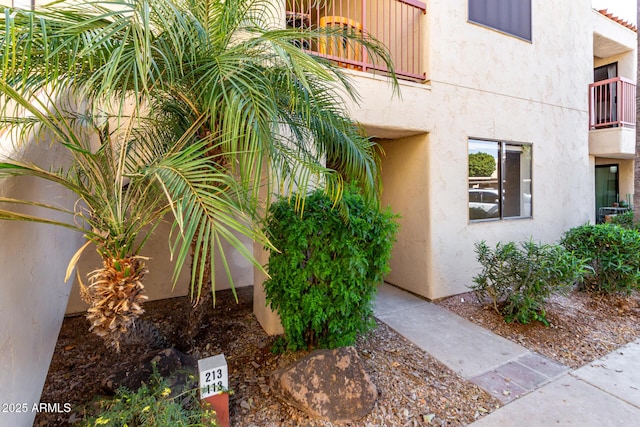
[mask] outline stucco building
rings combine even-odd
[[[635,122],[636,30],[618,19],[592,9],[590,0],[543,2],[517,0],[335,0],[326,8],[317,8],[315,1],[289,2],[281,24],[292,26],[335,26],[369,32],[388,46],[400,81],[400,95],[395,95],[383,68],[371,63],[366,53],[347,44],[312,44],[302,39],[299,46],[337,60],[351,76],[362,100],[348,107],[355,118],[385,151],[382,167],[383,203],[401,215],[401,226],[387,282],[432,299],[467,291],[477,270],[473,243],[529,239],[553,243],[569,228],[598,219],[599,208],[632,199]],[[84,310],[76,290],[63,283],[67,262],[82,243],[81,236],[44,225],[0,222],[0,235],[4,243],[0,249],[0,322],[0,402],[37,402],[64,314]],[[237,287],[256,284],[256,313],[266,330],[278,332],[277,318],[265,308],[258,274],[239,256],[232,260]],[[152,299],[185,294],[187,288],[170,291],[170,267],[159,246],[150,274]],[[2,195],[51,195],[50,190],[27,182],[2,182]],[[13,414],[7,425],[30,425],[29,414]],[[469,163],[484,157],[486,168],[469,168]],[[43,163],[59,153],[40,153]],[[87,273],[91,261],[85,259],[80,272]],[[223,274],[218,280],[218,289],[225,287]],[[0,154],[10,153],[11,147],[4,145]]]
[[[389,45],[393,57],[403,57],[396,65],[401,79],[401,97],[392,98],[391,89],[384,78],[358,71],[352,72],[363,99],[359,105],[351,107],[354,115],[384,148],[383,173],[383,201],[402,216],[400,233],[394,252],[388,282],[432,299],[467,291],[478,265],[475,261],[474,243],[529,239],[553,243],[569,228],[597,219],[598,208],[632,199],[635,120],[636,29],[613,16],[592,9],[589,0],[561,2],[451,0],[422,3],[412,1],[384,2],[367,1],[364,16],[346,0],[341,11],[357,10],[338,22],[374,21],[369,31],[391,41]],[[492,173],[470,176],[469,160],[477,153],[489,153],[496,164]],[[382,9],[393,23],[402,17],[402,27],[414,29],[410,34],[401,29],[389,37],[373,11]],[[349,67],[358,69],[358,56]],[[405,57],[416,54],[417,62]]]

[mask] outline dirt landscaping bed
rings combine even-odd
[[[352,426],[465,426],[499,407],[500,403],[478,387],[463,379],[379,321],[376,329],[358,340],[356,348],[380,394],[373,413]],[[500,316],[470,293],[459,295],[442,300],[438,304],[500,335],[572,368],[577,368],[610,352],[640,335],[640,296],[595,298],[576,291],[566,296],[554,296],[547,305],[550,328],[536,322],[526,325],[504,322]],[[218,305],[208,313],[209,322],[202,326],[196,349],[177,348],[199,358],[224,353],[229,364],[231,395],[231,421],[233,426],[332,426],[329,422],[310,420],[301,412],[283,404],[270,394],[268,385],[270,372],[288,364],[307,353],[274,354],[270,351],[275,338],[265,335],[252,313],[252,288],[239,289],[239,304],[235,303],[229,291],[217,292]],[[35,426],[60,426],[77,425],[92,399],[103,394],[102,379],[118,368],[144,355],[149,350],[141,347],[126,347],[119,355],[104,347],[100,339],[87,332],[87,321],[82,317],[69,317],[64,320],[41,400],[45,402],[71,403],[75,410],[67,414],[38,414]],[[154,323],[172,343],[179,343],[189,305],[187,297],[147,303],[144,317]]]
[[[358,340],[356,348],[380,395],[373,412],[354,426],[465,426],[499,407],[500,403],[481,389],[462,378],[383,324],[379,322],[376,329]],[[239,304],[235,303],[229,291],[217,292],[217,307],[209,312],[209,323],[202,326],[197,347],[193,349],[177,348],[199,358],[224,353],[230,372],[230,388],[234,391],[230,401],[231,422],[234,427],[265,426],[332,426],[329,422],[309,420],[302,412],[281,403],[269,392],[269,374],[278,367],[285,366],[307,353],[273,354],[271,350],[274,338],[266,335],[252,313],[252,288],[239,289]],[[100,381],[119,367],[144,355],[146,349],[127,346],[119,355],[104,347],[100,339],[87,332],[88,323],[82,316],[66,318],[62,327],[41,400],[47,402],[71,403],[75,409],[70,414],[38,414],[35,426],[62,426],[73,425],[84,417],[83,406],[104,392]],[[189,304],[187,297],[147,303],[144,318],[151,320],[164,332],[170,342],[179,342]]]
[[[493,332],[569,367],[575,369],[593,361],[640,336],[640,296],[637,292],[627,297],[618,296],[595,297],[580,291],[573,291],[566,295],[553,295],[546,305],[547,318],[551,326],[547,327],[538,321],[525,325],[517,323],[505,323],[501,316],[487,303],[479,302],[471,292],[447,298],[436,303]]]

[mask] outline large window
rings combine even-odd
[[[498,30],[521,38],[530,41],[532,40],[531,7],[531,0],[469,0],[469,21],[493,28]]]
[[[478,220],[531,217],[532,213],[531,145],[507,142],[470,139],[469,144],[468,168],[469,220]]]

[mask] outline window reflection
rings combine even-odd
[[[474,220],[508,218],[513,217],[531,217],[532,211],[531,150],[531,145],[495,141],[475,140],[471,139],[469,143],[469,169],[468,173],[469,185],[469,219]]]

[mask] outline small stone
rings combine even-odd
[[[259,387],[260,387],[260,391],[264,394],[269,394],[269,392],[270,390],[268,385],[264,384],[260,384]]]
[[[435,414],[433,413],[429,413],[431,414],[423,415],[423,421],[426,423],[431,423],[434,418],[435,418]]]

